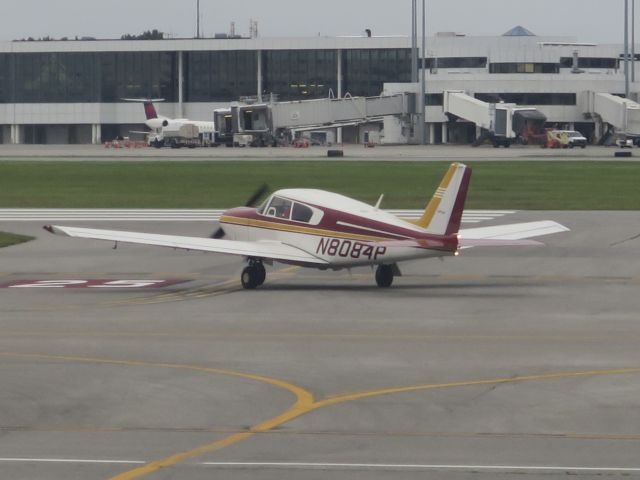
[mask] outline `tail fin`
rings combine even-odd
[[[423,228],[429,233],[441,235],[450,235],[458,233],[468,189],[472,170],[464,164],[458,163],[452,163],[435,193],[428,204],[421,218],[411,222]]]
[[[148,120],[158,118],[158,116],[154,106],[152,102],[150,101],[145,101],[144,104],[144,109],[147,121]]]

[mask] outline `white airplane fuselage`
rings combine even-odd
[[[229,239],[244,241],[272,241],[294,246],[328,263],[325,268],[338,269],[368,265],[391,264],[402,261],[425,258],[457,255],[457,235],[434,235],[426,233],[424,229],[364,203],[336,194],[319,190],[299,189],[279,190],[258,209],[242,207],[229,210],[222,215],[220,223]],[[270,206],[277,202],[281,206],[286,202],[291,211],[280,210]],[[295,220],[295,208],[301,213],[312,211],[309,219],[302,215]]]
[[[195,125],[198,129],[199,133],[215,133],[215,126],[214,122],[204,121],[195,121],[187,119],[172,119],[165,117],[149,118],[145,123],[146,126],[155,131],[163,132],[168,131],[177,131],[182,127],[186,125]]]

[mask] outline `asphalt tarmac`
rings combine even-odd
[[[121,245],[49,235],[35,222],[1,223],[0,229],[38,236],[33,242],[0,250],[0,285],[23,285],[0,289],[0,479],[234,479],[519,479],[640,477],[640,212],[517,212],[483,225],[547,219],[566,224],[572,231],[543,238],[547,246],[464,250],[461,257],[401,264],[403,274],[389,290],[377,289],[370,269],[331,273],[285,266],[269,267],[264,287],[246,292],[239,286],[240,261],[236,257]],[[208,236],[215,226],[205,223],[76,223],[80,225]],[[181,282],[145,289],[144,280]]]
[[[640,150],[635,148],[621,150],[615,147],[593,146],[571,149],[544,149],[538,146],[515,145],[510,148],[493,148],[490,144],[474,148],[469,145],[379,145],[373,148],[365,148],[361,145],[348,144],[337,146],[313,146],[309,148],[294,148],[290,147],[272,148],[229,148],[223,147],[213,148],[177,149],[165,148],[159,149],[147,147],[139,148],[105,148],[99,145],[20,145],[0,144],[0,160],[57,161],[120,161],[127,159],[142,161],[228,161],[258,160],[271,161],[303,160],[342,161],[346,160],[367,161],[391,161],[395,160],[410,161],[511,161],[519,160],[532,161],[548,161],[552,160],[573,161],[637,161],[640,156]],[[338,149],[343,151],[344,157],[326,157],[329,149]],[[614,158],[615,152],[624,151],[632,157]]]

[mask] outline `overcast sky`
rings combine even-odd
[[[250,18],[259,21],[259,36],[268,37],[280,36],[358,35],[366,28],[372,29],[374,35],[409,35],[411,0],[201,0],[201,31],[207,35],[229,31],[230,22],[236,21],[236,33],[248,35]],[[1,0],[2,10],[0,17],[0,41],[30,37],[94,36],[100,38],[118,38],[124,33],[139,33],[147,29],[157,28],[176,37],[189,37],[195,34],[196,0]],[[427,0],[429,35],[439,31],[455,31],[473,35],[499,35],[519,24],[539,35],[565,35],[578,37],[579,42],[623,43],[623,0]]]

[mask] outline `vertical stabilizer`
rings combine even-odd
[[[445,175],[435,193],[425,209],[421,219],[411,222],[423,228],[429,233],[440,235],[450,235],[458,233],[471,176],[471,169],[462,163],[453,163]]]
[[[158,116],[155,108],[152,102],[150,101],[145,101],[144,104],[144,109],[147,121],[148,120],[158,118]]]

